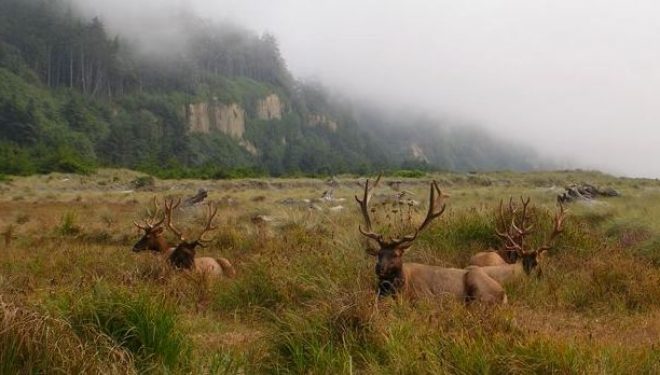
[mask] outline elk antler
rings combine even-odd
[[[164,215],[158,222],[154,222],[159,211],[157,200],[156,196],[154,196],[152,201],[154,206],[154,212],[149,209],[147,211],[149,218],[144,220],[143,226],[136,221],[134,221],[134,225],[139,228],[143,230],[149,230],[161,225],[165,219]]]
[[[413,234],[405,236],[401,238],[393,238],[391,241],[391,245],[398,246],[406,242],[411,242],[416,239],[417,235],[423,230],[435,219],[443,214],[446,208],[446,204],[442,202],[444,196],[438,186],[436,181],[433,181],[430,186],[429,201],[429,205],[427,215],[421,225],[417,228]],[[438,196],[439,200],[435,201]],[[438,210],[438,205],[440,206]]]
[[[567,211],[560,202],[559,204],[559,211],[555,214],[553,231],[543,245],[536,251],[539,252],[550,250],[553,246],[553,242],[559,234],[563,233],[563,221],[565,220]]]
[[[446,208],[446,204],[443,202],[443,198],[445,197],[439,188],[436,181],[432,181],[431,185],[429,197],[429,206],[428,210],[427,215],[424,221],[416,231],[419,232],[426,228],[431,222],[433,220],[443,214]],[[436,202],[436,192],[439,199]],[[438,205],[440,205],[440,209],[436,210]]]
[[[512,216],[511,228],[515,231],[518,241],[520,248],[525,249],[524,241],[526,235],[530,234],[532,229],[534,225],[530,224],[529,226],[524,226],[527,218],[527,207],[532,199],[529,197],[525,200],[521,195],[520,199],[522,204],[522,213],[519,227],[515,221],[515,215]]]
[[[361,210],[362,215],[365,221],[367,231],[372,231],[372,225],[368,209],[369,202],[373,191],[378,185],[383,174],[379,174],[371,188],[369,187],[370,181],[368,178],[365,183],[364,192],[362,200],[361,201],[356,194],[355,198],[359,205]]]
[[[165,215],[167,219],[166,225],[179,239],[180,241],[184,241],[184,237],[182,233],[173,226],[172,219],[172,210],[177,208],[181,202],[181,198],[178,198],[176,202],[172,199],[166,199],[164,203],[165,209]]]
[[[362,229],[362,225],[358,227],[360,233],[366,237],[370,238],[378,242],[381,247],[386,245],[381,234],[376,233],[372,231],[372,224],[370,216],[368,207],[371,197],[373,191],[378,185],[382,176],[383,175],[379,175],[376,179],[373,185],[370,188],[370,181],[368,178],[365,183],[363,196],[361,200],[356,194],[355,198],[359,205],[364,221],[365,221],[366,231]]]
[[[534,226],[533,224],[526,225],[528,210],[528,206],[531,200],[529,197],[525,200],[521,195],[522,212],[519,223],[516,223],[516,213],[518,212],[518,208],[514,205],[512,196],[510,197],[508,207],[508,212],[511,217],[510,222],[507,227],[507,221],[505,218],[503,201],[500,201],[499,212],[499,218],[503,229],[495,228],[496,235],[501,238],[504,242],[505,249],[508,251],[515,251],[521,254],[525,252],[525,236],[530,234]]]
[[[199,243],[209,241],[203,238],[204,234],[211,230],[217,229],[217,226],[212,226],[212,222],[218,211],[218,205],[213,205],[210,201],[207,206],[207,220],[204,228],[195,241]]]
[[[497,226],[495,230],[497,236],[501,238],[504,242],[505,250],[512,251],[523,251],[520,245],[517,241],[514,234],[512,234],[512,225],[507,226],[507,222],[505,218],[504,211],[504,205],[502,200],[500,200],[499,211],[499,218],[503,229],[501,231]],[[508,207],[508,211],[511,216],[511,222],[515,221],[515,214],[518,210],[514,207],[512,198],[510,198]]]
[[[212,222],[218,211],[218,207],[209,202],[207,206],[206,219],[206,223],[202,231],[193,242],[197,242],[200,246],[204,242],[208,241],[203,237],[208,231],[212,230],[217,229],[217,226],[213,226]],[[185,239],[181,231],[177,230],[174,226],[172,222],[172,210],[177,208],[181,202],[181,197],[175,203],[174,200],[165,200],[165,209],[167,221],[167,226],[174,234],[178,236],[180,241],[184,241]]]
[[[436,181],[431,182],[429,197],[429,206],[426,217],[422,224],[417,228],[413,234],[408,235],[398,238],[393,238],[387,241],[383,239],[383,235],[372,231],[371,226],[371,221],[369,217],[368,203],[371,196],[371,192],[369,188],[369,180],[365,185],[365,190],[362,201],[356,195],[356,199],[360,206],[364,218],[367,225],[367,231],[363,230],[361,226],[358,228],[361,234],[378,242],[381,247],[396,247],[406,243],[414,241],[419,233],[423,230],[435,219],[444,213],[447,205],[441,202],[444,196],[438,186]],[[380,175],[372,188],[376,186],[380,179]],[[435,199],[439,196],[439,200]]]

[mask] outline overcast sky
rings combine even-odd
[[[597,0],[300,0],[77,0],[91,13],[101,14],[108,25],[128,26],[186,9],[203,17],[218,20],[232,20],[257,32],[269,31],[278,38],[285,60],[296,77],[318,79],[329,86],[359,98],[367,98],[392,108],[417,107],[432,114],[456,117],[478,123],[503,137],[531,145],[543,154],[574,161],[574,166],[593,167],[620,175],[660,177],[660,2],[649,0],[623,1]]]

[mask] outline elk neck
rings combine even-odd
[[[398,268],[395,272],[391,273],[386,277],[379,277],[378,286],[378,297],[394,296],[401,292],[405,284],[405,279],[404,274],[402,268]]]
[[[166,254],[168,253],[171,246],[168,244],[163,235],[156,237],[156,249],[152,249],[162,254]]]
[[[195,252],[194,245],[182,242],[172,251],[168,258],[170,263],[177,268],[186,269],[190,269],[194,267],[195,257]]]

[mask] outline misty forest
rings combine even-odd
[[[635,159],[645,146],[607,132],[609,114],[624,107],[618,102],[603,106],[607,85],[593,85],[600,98],[589,107],[581,69],[617,83],[600,65],[608,62],[594,50],[580,48],[579,59],[599,62],[574,68],[542,53],[503,47],[504,65],[489,48],[477,44],[478,55],[470,55],[472,35],[454,30],[476,12],[489,20],[481,31],[492,36],[504,30],[506,47],[535,35],[540,39],[552,33],[525,22],[525,34],[508,30],[510,10],[537,8],[499,4],[483,12],[478,1],[416,4],[404,9],[384,1],[378,10],[357,3],[349,15],[339,2],[273,1],[283,8],[249,14],[242,6],[270,1],[168,1],[0,0],[0,374],[660,374],[660,179],[649,178],[654,158]],[[339,60],[349,61],[354,90],[321,74],[306,78],[291,42],[291,30],[303,40],[324,40],[306,27],[327,16],[338,38],[304,47],[303,57],[338,48],[346,52],[324,63],[342,75]],[[466,75],[437,88],[444,76],[442,61],[414,54],[408,45],[427,51],[449,46],[448,61],[467,52],[468,60],[452,60],[471,69],[487,63],[484,76]],[[233,8],[257,19],[283,17],[296,28],[262,29],[230,12]],[[631,134],[652,139],[652,132],[636,132],[636,121],[654,117],[642,109],[622,125]],[[374,73],[379,89],[362,98],[360,75]],[[627,163],[635,166],[625,178],[586,168],[602,164],[609,173]],[[431,33],[405,27],[410,15],[425,30],[423,13],[433,17]],[[545,68],[550,85],[527,75],[529,66]],[[373,66],[356,62],[363,53],[344,45],[361,42]],[[389,56],[400,77],[375,68]],[[562,45],[580,45],[557,23]],[[142,20],[131,28],[111,16],[113,9],[121,18]],[[554,76],[549,69],[557,62],[571,74]],[[556,83],[570,82],[578,95],[571,96]],[[545,2],[541,16],[549,19],[554,2]],[[567,101],[546,100],[545,89]],[[465,77],[470,91],[455,85]],[[580,9],[560,8],[562,17]],[[395,29],[390,36],[378,21]],[[490,46],[488,37],[475,38]],[[553,122],[575,116],[565,124]]]
[[[0,131],[0,174],[22,174],[60,172],[88,172],[97,167],[124,167],[143,171],[163,177],[190,177],[217,178],[246,175],[328,175],[347,172],[358,173],[397,169],[462,170],[530,169],[540,164],[529,150],[500,141],[476,129],[438,125],[435,120],[419,116],[356,106],[330,94],[318,83],[297,81],[288,70],[275,38],[269,34],[258,35],[237,26],[217,24],[193,17],[181,20],[186,42],[176,46],[162,45],[160,49],[175,48],[176,53],[154,52],[146,55],[125,37],[109,35],[100,19],[84,20],[61,1],[21,1],[3,0],[0,4],[0,99],[2,127]]]

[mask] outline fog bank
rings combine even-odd
[[[433,115],[457,117],[482,126],[504,138],[523,142],[554,158],[567,161],[573,167],[593,167],[617,174],[631,176],[660,177],[660,127],[655,125],[660,116],[660,106],[654,105],[660,89],[660,3],[644,0],[634,2],[585,0],[567,1],[512,0],[504,1],[389,1],[229,0],[76,0],[87,15],[99,15],[112,30],[141,39],[147,47],[157,49],[162,45],[173,49],[185,42],[176,19],[195,15],[218,21],[237,23],[258,32],[269,31],[279,39],[282,52],[295,76],[316,78],[333,88],[357,98],[366,98],[389,108],[419,109]]]

